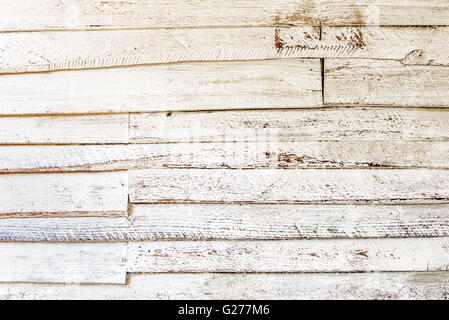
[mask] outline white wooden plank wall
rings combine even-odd
[[[246,0],[242,1],[146,0],[136,2],[72,0],[15,1],[0,0],[0,243],[0,299],[434,299],[449,299],[449,288],[449,4],[446,0],[306,0]]]
[[[277,300],[281,297],[287,299],[361,299],[365,300],[374,299],[447,299],[446,292],[449,281],[448,272],[370,272],[366,273],[244,273],[237,274],[225,273],[210,273],[190,274],[186,273],[150,274],[133,274],[125,286],[96,285],[38,284],[33,283],[7,284],[0,285],[0,299],[138,299],[229,299],[264,299]]]

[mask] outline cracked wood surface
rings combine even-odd
[[[126,171],[118,171],[116,172],[88,173],[58,173],[36,174],[14,174],[0,175],[0,217],[17,216],[39,216],[54,215],[67,216],[72,215],[76,216],[83,215],[127,215],[128,176]]]
[[[152,205],[132,205],[130,217],[44,218],[39,219],[21,218],[0,219],[0,241],[59,241],[68,242],[91,241],[135,241],[158,240],[251,240],[343,238],[389,238],[440,237],[449,236],[449,204],[431,205],[238,205],[229,204],[225,206],[218,204],[154,204]]]
[[[449,238],[429,238],[427,239],[379,239],[323,240],[243,241],[168,241],[146,242],[129,242],[128,247],[127,272],[290,272],[359,272],[382,271],[447,271],[449,267]]]
[[[196,203],[200,202],[209,203],[365,203],[444,203],[449,201],[449,171],[433,169],[343,169],[335,170],[319,169],[297,170],[262,169],[257,170],[187,169],[177,169],[171,170],[159,169],[129,170],[129,193],[130,201],[134,203]]]
[[[4,75],[0,77],[0,87],[4,88],[0,94],[0,115],[37,114],[102,113],[113,112],[190,110],[287,108],[298,107],[318,107],[322,105],[321,79],[321,68],[319,59],[289,59],[287,60],[273,60],[238,62],[190,63],[144,66],[127,68],[92,70],[64,71],[49,73],[36,73]]]
[[[196,143],[133,145],[115,145],[7,146],[0,147],[0,173],[56,172],[73,171],[101,171],[156,168],[246,169],[266,168],[280,168],[284,169],[303,168],[370,168],[374,167],[397,168],[418,167],[449,168],[449,142],[419,141],[324,141],[284,142],[270,141],[272,142]]]
[[[107,243],[86,244],[64,243],[0,243],[0,282],[32,282],[55,283],[91,283],[114,284],[124,284],[126,277],[126,266],[125,262],[127,245],[123,243]],[[0,284],[1,288],[5,284]]]
[[[324,104],[329,105],[373,105],[401,107],[407,106],[414,107],[449,107],[449,83],[447,79],[449,75],[449,68],[445,67],[421,65],[405,65],[398,61],[363,60],[355,59],[326,59],[324,69]]]
[[[249,141],[254,142],[287,141],[285,142],[336,140],[348,141],[353,140],[449,140],[449,112],[441,109],[381,108],[354,108],[345,108],[304,109],[300,110],[261,110],[198,112],[138,113],[130,114],[129,139],[131,143],[220,142]]]
[[[1,0],[2,10],[0,14],[0,31],[78,30],[83,29],[93,30],[104,29],[199,27],[218,26],[255,26],[280,25],[445,25],[449,20],[449,4],[444,0],[397,0],[393,2],[386,0],[264,0],[225,1],[215,0],[198,1],[192,0],[145,0],[136,2],[75,0],[61,2],[57,0],[45,0],[38,3],[31,0],[23,1]]]
[[[447,299],[449,283],[449,272],[384,272],[382,273],[330,273],[312,274],[308,273],[300,274],[222,274],[215,273],[189,274],[130,274],[128,285],[120,286],[102,286],[94,285],[86,286],[51,284],[1,284],[0,289],[0,299],[4,300],[21,299],[31,300],[48,299],[150,299],[224,299],[228,300],[237,299],[271,299],[275,300],[284,299],[372,299],[376,300],[407,299]]]
[[[102,115],[55,116],[4,117],[0,117],[0,144],[6,145],[11,144],[74,144],[127,143],[128,141],[128,120],[129,116],[126,114],[104,114]],[[0,147],[1,152],[5,151],[4,147]]]
[[[296,27],[207,28],[187,29],[146,29],[132,30],[45,32],[0,33],[0,73],[9,73],[100,68],[193,61],[251,60],[283,58],[351,58],[392,59],[401,61],[405,65],[422,65],[449,66],[449,27],[321,27]]]

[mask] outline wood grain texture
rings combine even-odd
[[[84,69],[194,61],[252,60],[282,58],[352,58],[393,59],[401,61],[405,65],[418,65],[449,66],[449,27],[402,27],[359,27],[323,27],[321,33],[319,27],[299,26],[287,27],[248,27],[163,29],[113,30],[88,31],[0,33],[0,73],[38,72],[43,71]]]
[[[8,33],[0,33],[0,73],[30,72],[73,69],[83,69],[165,63],[185,61],[209,61],[242,60],[284,58],[319,57],[318,51],[314,47],[320,36],[320,28],[308,27],[258,27],[251,28],[146,29],[102,31],[32,32]],[[288,40],[295,43],[296,48],[280,48],[280,43]]]
[[[0,282],[19,282],[93,283],[124,284],[126,279],[126,243],[93,244],[21,243],[0,243]]]
[[[43,241],[66,242],[105,241],[123,241],[129,239],[130,227],[130,223],[126,217],[73,217],[53,218],[49,217],[41,218],[15,218],[0,219],[0,241],[31,242]]]
[[[405,65],[398,61],[363,60],[351,59],[326,59],[324,70],[324,103],[328,105],[357,105],[392,106],[401,107],[405,106],[422,107],[448,107],[449,82],[445,80],[449,77],[449,68],[436,66],[410,65]]]
[[[167,204],[152,204],[150,205],[133,205],[130,217],[39,218],[20,218],[0,219],[0,241],[58,241],[69,242],[92,241],[135,241],[158,240],[251,240],[346,238],[389,238],[440,237],[449,236],[449,204],[433,205],[267,205]]]
[[[411,141],[326,141],[284,142],[270,141],[272,142],[201,143],[156,144],[146,145],[92,145],[30,146],[0,146],[0,172],[7,173],[86,171],[100,171],[157,168],[206,168],[210,169],[227,168],[239,169],[254,168],[353,168],[386,167],[390,168],[419,167],[449,168],[449,142]]]
[[[128,143],[128,114],[105,114],[103,115],[56,116],[8,117],[0,117],[0,144],[72,144],[83,143],[87,144],[110,143]]]
[[[186,169],[166,170],[162,169],[130,170],[130,201],[134,203],[165,203],[182,202],[195,203],[199,202],[212,203],[353,203],[373,202],[380,203],[443,203],[449,201],[449,170],[419,169],[348,169],[330,170],[322,169],[292,170],[262,169],[258,170]]]
[[[0,217],[15,216],[71,215],[127,215],[127,172],[120,171],[118,172],[88,173],[76,173],[22,174],[0,175]]]
[[[280,272],[347,272],[382,271],[447,271],[449,267],[449,238],[433,238],[431,239],[404,239],[306,240],[260,241],[169,241],[147,242],[129,242],[128,247],[128,253],[127,268],[128,272]]]
[[[291,0],[287,1],[279,0],[250,0],[227,2],[216,0],[199,1],[189,0],[177,0],[173,1],[163,0],[156,1],[146,0],[137,2],[73,0],[62,3],[55,0],[47,0],[37,3],[31,0],[24,1],[2,0],[2,6],[0,31],[49,30],[144,28],[203,27],[208,26],[251,26],[281,24],[292,25],[366,25],[444,25],[449,19],[449,6],[445,0],[400,0],[393,3],[385,0]]]
[[[324,58],[352,58],[391,59],[398,60],[404,65],[445,66],[449,66],[449,27],[424,26],[420,27],[401,26],[397,27],[393,26],[374,27],[322,27],[321,40],[319,43],[306,43],[308,50],[312,50]],[[291,39],[290,46],[295,47],[294,39]],[[301,45],[300,40],[297,44]]]
[[[387,25],[391,26],[414,25],[419,25],[423,26],[432,25],[446,25],[447,17],[447,11],[448,3],[443,0],[398,0],[393,2],[386,0],[339,0],[335,1],[331,0],[318,0],[315,4],[320,6],[320,20],[322,25],[342,26],[343,25],[361,25],[380,26]],[[299,11],[297,15],[302,16]]]
[[[171,239],[175,240],[242,239],[258,239],[262,240],[277,239],[345,238],[400,237],[422,237],[445,236],[449,233],[448,205],[358,205],[354,206],[344,205],[239,205],[227,204],[226,206],[218,204],[153,204],[149,205],[132,205],[130,240],[146,240]]]
[[[440,109],[374,108],[333,108],[271,111],[273,110],[196,112],[142,113],[130,114],[129,140],[133,143],[202,142],[222,142],[249,141],[253,142],[282,141],[294,142],[309,140],[317,141],[330,140],[384,140],[388,141],[397,140],[449,140],[449,112]]]
[[[187,63],[112,69],[65,71],[50,73],[37,73],[4,75],[0,77],[0,86],[5,89],[0,93],[0,114],[8,115],[15,114],[93,113],[108,112],[188,110],[218,109],[315,107],[322,105],[320,60],[316,59],[292,59],[243,62]]]
[[[259,299],[275,300],[284,299],[330,299],[395,300],[399,299],[416,300],[448,299],[449,272],[388,272],[386,273],[368,273],[272,274],[131,274],[128,284],[124,286],[85,286],[50,284],[1,284],[0,289],[0,299],[5,300],[19,299],[23,300],[60,299],[109,299],[155,299],[162,300],[185,299],[189,300],[204,299],[242,299],[246,300]]]

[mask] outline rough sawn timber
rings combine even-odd
[[[0,33],[0,73],[10,73],[101,68],[194,61],[252,60],[286,58],[335,58],[392,59],[401,61],[404,65],[420,65],[449,66],[449,28],[440,26],[404,27],[385,26],[381,27],[323,27],[320,35],[320,27],[300,26],[288,26],[290,27],[202,28],[117,30],[37,32]]]
[[[60,2],[56,0],[46,0],[38,2],[30,1],[1,0],[0,31],[84,30],[109,29],[195,27],[222,26],[256,26],[279,25],[445,25],[449,20],[449,4],[444,0],[397,0],[393,2],[386,0],[252,0],[234,1],[208,0],[204,1],[186,0],[143,0],[139,2],[75,0]]]
[[[325,141],[283,142],[271,141],[272,142],[202,143],[195,143],[120,145],[71,145],[49,146],[0,146],[0,173],[52,172],[73,171],[102,171],[156,168],[202,168],[206,169],[285,168],[364,168],[375,167],[396,168],[419,167],[449,168],[449,142],[430,141]]]
[[[416,203],[444,203],[449,201],[449,170],[425,169],[319,169],[297,170],[262,169],[249,170],[239,169],[233,170],[211,169],[207,170],[197,169],[148,169],[129,171],[130,201],[134,203],[196,203],[200,202],[211,203]]]
[[[128,189],[127,172],[123,171],[115,172],[87,173],[56,173],[34,174],[12,174],[0,175],[0,217],[17,216],[52,216],[57,215],[64,216],[71,215],[75,216],[84,215],[127,215]]]
[[[382,272],[380,273],[329,273],[313,274],[309,273],[297,274],[276,273],[268,274],[233,274],[213,273],[191,274],[131,274],[127,286],[103,286],[93,285],[87,286],[52,284],[1,284],[0,289],[0,299],[4,300],[23,299],[27,300],[58,299],[156,299],[160,300],[177,299],[224,299],[228,300],[239,299],[268,299],[272,300],[285,299],[337,299],[388,300],[407,299],[418,300],[447,299],[449,292],[449,272]]]
[[[419,27],[403,26],[360,27],[322,27],[321,41],[317,44],[308,43],[311,47],[307,47],[309,51],[315,45],[314,51],[323,58],[347,58],[370,59],[383,59],[398,60],[404,65],[449,66],[449,27],[441,26],[425,26]],[[301,40],[290,39],[292,47],[295,41],[301,46]]]
[[[286,110],[259,110],[198,112],[136,113],[130,114],[129,140],[133,143],[163,143],[186,142],[232,142],[237,141],[260,142],[287,141],[285,142],[336,140],[381,140],[385,141],[400,140],[449,140],[449,111],[440,109],[392,108],[354,108],[337,108]]]
[[[102,114],[100,115],[49,116],[5,117],[0,117],[0,144],[73,144],[128,143],[128,114]]]
[[[43,71],[100,68],[193,61],[254,60],[261,59],[314,57],[320,57],[319,51],[315,48],[320,36],[320,30],[316,27],[256,27],[254,28],[201,28],[169,29],[107,30],[103,31],[73,31],[0,33],[0,73],[34,72]],[[288,50],[280,45],[287,40],[295,43],[296,47]]]
[[[244,241],[171,241],[130,242],[128,246],[127,272],[290,272],[351,272],[390,271],[447,271],[449,267],[449,238],[430,238],[428,239],[384,239],[318,240]]]
[[[225,206],[220,204],[152,204],[150,205],[133,205],[128,218],[122,217],[42,218],[20,218],[0,219],[0,241],[61,241],[68,242],[91,241],[135,241],[158,240],[250,240],[348,238],[391,238],[440,237],[449,236],[449,204],[431,205],[249,205],[229,204]]]
[[[4,75],[0,77],[0,85],[3,89],[0,94],[0,115],[40,114],[101,113],[115,112],[212,110],[312,107],[322,106],[321,75],[320,59],[287,59],[277,60],[217,62],[211,63],[203,62],[102,69]]]
[[[326,59],[324,63],[324,103],[331,106],[338,105],[408,107],[449,107],[449,68],[444,66],[422,65],[409,64],[405,65],[401,61],[346,59]]]
[[[0,282],[32,282],[55,283],[91,283],[114,284],[124,284],[126,279],[126,253],[127,247],[126,243],[109,243],[85,244],[63,243],[0,243]]]

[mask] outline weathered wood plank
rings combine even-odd
[[[85,171],[92,171],[161,168],[234,168],[238,169],[253,168],[344,168],[387,167],[391,168],[420,167],[449,168],[449,143],[428,141],[329,141],[279,142],[275,140],[270,142],[204,143],[155,144],[147,145],[93,145],[29,146],[0,146],[0,172],[5,173]]]
[[[127,215],[127,172],[120,171],[118,172],[88,173],[60,173],[38,174],[20,174],[0,175],[0,217],[15,216],[74,215]]]
[[[382,271],[447,271],[449,267],[449,238],[432,238],[430,239],[395,239],[315,240],[247,241],[176,241],[130,242],[128,246],[128,254],[127,267],[128,272],[279,272],[339,272]]]
[[[59,241],[68,242],[91,241],[134,241],[157,240],[211,240],[215,239],[230,240],[251,240],[342,238],[355,238],[438,237],[449,236],[449,204],[431,205],[270,205],[164,204],[152,204],[150,205],[133,205],[131,217],[40,218],[41,219],[20,218],[0,219],[0,241]]]
[[[8,117],[0,117],[0,144],[68,144],[85,143],[89,144],[104,143],[128,143],[128,114],[105,114],[103,115],[56,116]]]
[[[264,169],[255,170],[191,169],[176,169],[170,170],[158,169],[130,170],[130,201],[134,203],[165,203],[182,202],[195,203],[199,202],[212,203],[317,203],[358,203],[369,202],[392,203],[441,203],[449,201],[449,171],[432,169],[347,169],[332,170],[322,169],[294,170]]]
[[[449,65],[449,27],[323,27],[321,35],[319,27],[302,27],[205,28],[187,29],[155,29],[88,31],[0,33],[0,73],[9,73],[98,68],[192,61],[252,60],[280,58],[350,58],[395,59],[406,65],[422,65],[445,66]]]
[[[126,243],[92,244],[73,244],[66,243],[62,244],[50,243],[0,243],[0,282],[19,282],[94,283],[124,284],[126,279],[126,251],[127,247]]]
[[[447,79],[449,75],[449,68],[445,67],[414,65],[405,65],[398,61],[365,60],[349,59],[326,59],[324,70],[324,103],[328,105],[364,105],[430,107],[449,107],[449,83]]]
[[[354,206],[340,205],[239,205],[202,204],[198,205],[184,204],[153,204],[149,205],[133,205],[129,238],[133,240],[157,240],[162,239],[183,240],[234,239],[258,239],[262,240],[277,239],[349,238],[396,237],[422,237],[445,236],[449,235],[449,205],[444,204],[434,205],[358,205]]]
[[[446,25],[448,20],[448,14],[447,9],[449,5],[445,0],[397,0],[393,2],[388,0],[314,0],[315,5],[320,7],[320,18],[322,25],[331,25],[335,26],[348,25],[372,25],[376,26],[383,25],[396,26],[407,25],[420,25],[424,26],[431,25]],[[293,18],[300,19],[303,10],[300,10]],[[310,3],[310,1],[306,0],[305,3]]]
[[[0,241],[25,241],[29,242],[44,241],[71,242],[98,241],[123,241],[128,240],[130,231],[130,223],[126,217],[85,217],[55,218],[48,217],[42,218],[16,218],[0,219]]]
[[[142,113],[130,114],[130,125],[129,132],[130,142],[137,143],[196,142],[219,142],[250,141],[254,142],[275,141],[330,140],[449,140],[449,112],[440,109],[374,108],[334,108],[272,111],[268,110],[248,111],[236,111],[153,113]]]
[[[143,111],[194,110],[216,109],[317,107],[322,105],[321,80],[321,68],[319,59],[290,59],[288,60],[268,60],[244,62],[186,63],[113,69],[86,70],[4,75],[0,77],[0,86],[4,89],[0,94],[0,114],[8,115],[16,114],[85,113]]]
[[[331,299],[372,300],[413,299],[426,300],[447,299],[449,283],[449,272],[385,272],[383,273],[366,273],[274,274],[131,274],[128,285],[122,286],[101,286],[95,285],[83,286],[52,284],[1,284],[0,289],[0,299],[7,300],[74,299],[146,299],[185,299],[189,300],[198,299],[242,299],[246,300],[253,299]]]
[[[365,25],[445,25],[449,19],[449,4],[444,0],[398,0],[394,2],[374,0],[272,0],[251,0],[224,2],[218,0],[196,1],[192,0],[160,1],[147,0],[136,2],[73,0],[62,3],[55,0],[48,0],[37,2],[29,0],[27,1],[1,0],[2,11],[0,15],[0,31],[94,29],[196,27],[213,26],[254,26],[280,24],[295,25]]]
[[[45,71],[71,69],[82,69],[151,64],[186,61],[213,61],[285,58],[318,57],[317,51],[314,47],[320,36],[320,28],[308,27],[259,27],[255,28],[209,28],[187,29],[151,29],[100,31],[44,32],[0,33],[0,73],[7,73]],[[285,42],[284,38],[294,42],[299,47],[288,50],[281,48],[281,43]]]
[[[449,27],[409,27],[405,27],[383,26],[381,27],[323,27],[321,37],[319,44],[310,42],[305,44],[294,39],[290,39],[290,43],[286,43],[286,48],[293,48],[298,45],[305,45],[308,51],[312,51],[324,58],[356,58],[389,59],[399,60],[402,64],[409,65],[449,66]]]

